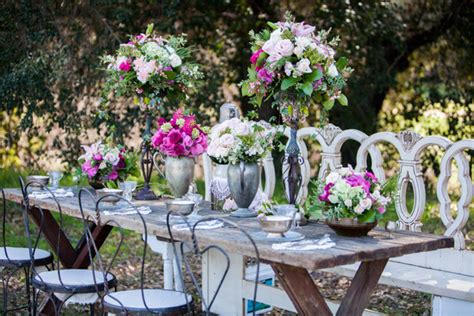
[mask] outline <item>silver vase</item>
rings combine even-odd
[[[233,164],[229,165],[227,176],[228,178],[228,183],[232,197],[235,201],[238,207],[236,211],[232,212],[232,215],[236,217],[254,217],[258,214],[249,210],[249,207],[256,195],[260,181],[260,169],[257,163],[246,163],[241,161],[239,164]]]
[[[190,185],[193,180],[194,176],[194,168],[195,162],[193,158],[185,157],[173,157],[167,156],[165,159],[165,175],[170,189],[175,198],[180,198],[185,195],[188,191]]]

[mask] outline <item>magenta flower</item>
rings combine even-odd
[[[382,206],[377,209],[380,214],[384,214],[385,212],[385,207]]]
[[[93,155],[93,160],[98,161],[102,161],[103,159],[102,155],[98,153],[97,153]]]
[[[114,170],[108,175],[108,179],[113,181],[118,179],[119,174],[118,173],[116,170]]]
[[[88,178],[91,179],[96,176],[97,173],[99,169],[99,166],[92,166],[90,160],[87,160],[81,167],[82,171],[87,174]]]
[[[325,192],[319,196],[319,200],[325,202],[329,202],[330,189],[334,186],[334,183],[329,183],[327,184],[326,184],[323,191]]]
[[[260,55],[263,51],[264,50],[260,49],[255,52],[254,52],[250,58],[251,65],[252,64],[256,64],[257,61]]]
[[[129,61],[127,60],[126,60],[121,63],[120,62],[119,68],[122,72],[123,71],[127,72],[131,70],[131,65]]]
[[[265,68],[261,68],[257,73],[257,77],[261,80],[267,83],[271,83],[273,80],[274,73],[270,71]]]

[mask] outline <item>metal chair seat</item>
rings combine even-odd
[[[40,273],[34,276],[32,282],[33,286],[36,288],[46,292],[63,293],[96,293],[97,291],[104,291],[106,284],[109,289],[115,287],[117,283],[116,277],[112,273],[108,273],[105,279],[103,273],[96,271],[84,269],[62,269],[60,270],[48,271]],[[94,278],[94,273],[95,275],[95,281]],[[60,274],[61,280],[59,277]]]
[[[29,248],[13,247],[2,247],[0,250],[0,266],[5,267],[29,267],[32,261],[30,257]],[[40,249],[36,249],[34,253],[34,262],[35,266],[41,266],[48,265],[52,263],[54,259],[53,255],[48,251]]]
[[[192,302],[192,296],[183,292],[161,289],[144,289],[143,293],[146,303],[146,307],[143,301],[142,291],[139,288],[134,290],[127,290],[110,293],[103,298],[103,303],[104,307],[107,311],[119,313],[121,312],[144,313],[166,313],[177,314],[189,312],[188,305],[191,306]]]

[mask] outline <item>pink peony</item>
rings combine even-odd
[[[263,51],[263,49],[260,49],[255,52],[254,52],[250,58],[251,64],[256,64],[257,61],[260,55]]]
[[[81,167],[82,171],[87,174],[88,178],[91,179],[96,175],[99,169],[99,166],[92,166],[90,160],[87,160]]]
[[[334,185],[334,183],[329,183],[325,185],[323,195],[322,193],[319,197],[319,200],[325,202],[329,202],[329,200],[328,198],[330,194],[330,190]]]

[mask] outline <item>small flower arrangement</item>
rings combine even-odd
[[[152,146],[167,156],[176,157],[195,157],[204,153],[207,148],[207,132],[197,124],[194,115],[185,115],[181,109],[178,109],[173,115],[171,120],[167,122],[163,117],[158,120],[158,129],[153,136],[151,140]]]
[[[106,183],[111,182],[123,181],[130,175],[138,175],[137,158],[133,153],[129,152],[122,146],[116,146],[116,147],[104,144],[103,145],[100,141],[89,146],[84,145],[80,146],[85,150],[85,153],[77,159],[81,165],[81,172],[92,182]]]
[[[153,110],[159,107],[165,95],[169,99],[184,99],[188,90],[194,90],[196,81],[204,77],[197,64],[189,61],[191,54],[190,49],[186,47],[186,36],[170,36],[164,37],[160,36],[153,31],[153,23],[147,26],[146,34],[132,35],[127,43],[121,44],[115,54],[102,57],[102,62],[106,65],[107,81],[103,92],[105,101],[111,91],[117,96],[134,96],[135,105],[141,104],[145,110]]]
[[[338,44],[339,38],[328,39],[329,31],[321,30],[316,33],[316,28],[303,22],[297,23],[291,15],[287,13],[284,22],[268,23],[269,27],[258,33],[251,32],[252,42],[252,54],[250,58],[251,66],[248,71],[248,79],[242,82],[241,87],[243,96],[250,96],[255,106],[260,106],[263,100],[273,97],[279,107],[284,120],[303,118],[308,115],[308,106],[311,100],[323,105],[324,109],[329,110],[333,107],[336,99],[343,106],[349,105],[347,98],[341,91],[346,85],[346,79],[352,69],[348,67],[348,58],[342,57],[336,60],[334,47]]]
[[[257,122],[241,120],[237,118],[232,118],[221,123],[213,128],[209,136],[209,145],[207,153],[214,162],[221,164],[234,164],[240,161],[249,162],[249,163],[256,162],[265,156],[271,150],[276,131],[270,124],[264,121]]]
[[[391,179],[383,185],[380,183],[374,174],[368,171],[362,172],[356,172],[350,167],[331,172],[323,181],[317,181],[316,183],[318,190],[309,198],[310,209],[310,213],[319,212],[316,217],[322,217],[331,220],[345,218],[355,218],[360,222],[373,222],[383,217],[392,199],[394,189],[393,182]]]

